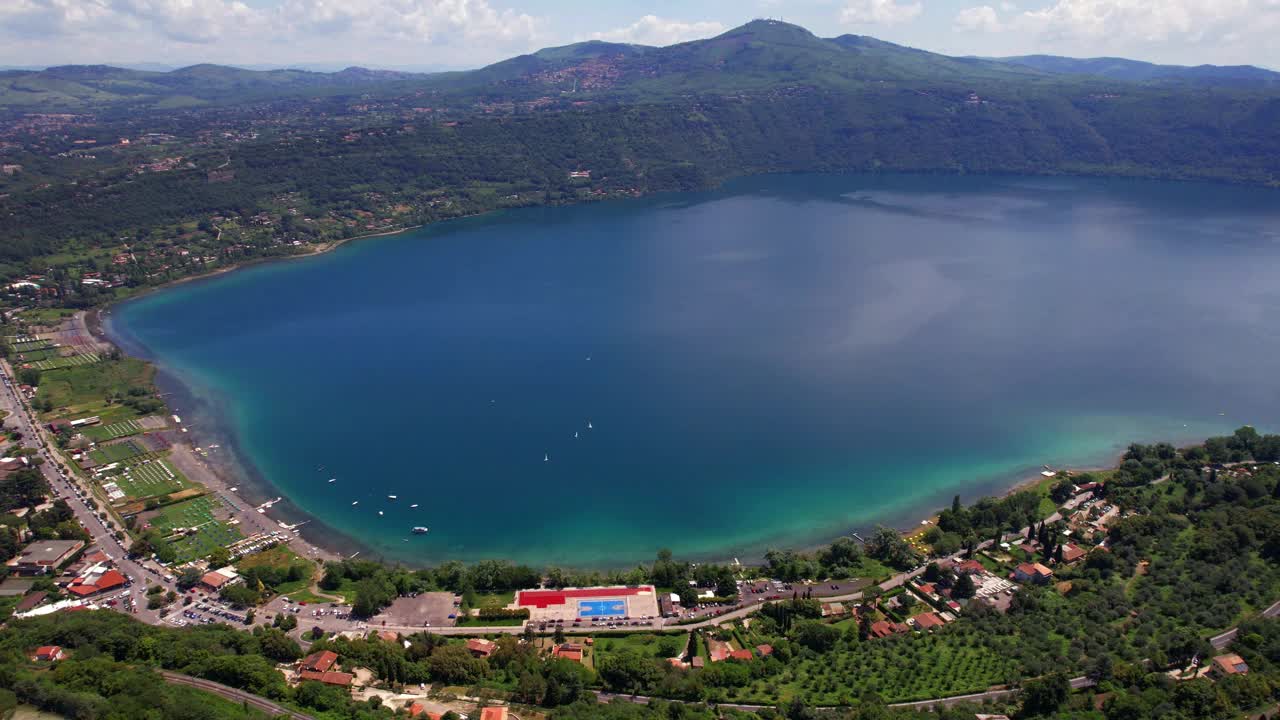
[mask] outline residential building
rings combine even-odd
[[[496,643],[486,639],[473,638],[467,640],[466,645],[468,650],[477,657],[484,658],[488,658],[496,649]]]
[[[65,658],[65,654],[61,646],[43,646],[38,648],[32,656],[32,661],[47,662],[53,662],[61,660]]]
[[[230,565],[204,574],[201,578],[200,583],[201,587],[210,592],[219,592],[222,588],[238,583],[241,579],[237,572]]]
[[[480,715],[480,720],[509,720],[509,711],[507,707],[504,706],[500,707],[487,707],[482,709]]]
[[[1022,563],[1017,566],[1013,573],[1013,578],[1019,582],[1027,582],[1046,583],[1052,578],[1053,574],[1052,570],[1045,566],[1039,563]]]
[[[1249,668],[1246,662],[1237,654],[1226,654],[1214,657],[1212,662],[1211,673],[1216,676],[1224,678],[1233,675],[1241,675],[1249,673]]]
[[[339,656],[331,651],[325,650],[313,653],[305,657],[300,661],[299,668],[300,672],[317,672],[321,673],[329,671],[337,661]]]

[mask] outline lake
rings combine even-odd
[[[384,557],[417,564],[493,557],[583,567],[628,567],[667,546],[684,558],[751,559],[770,546],[803,547],[879,523],[909,525],[958,494],[971,501],[1049,466],[1108,464],[1130,441],[1187,441],[1247,424],[1273,429],[1279,424],[1280,191],[1120,180],[885,176],[775,176],[738,181],[717,192],[501,213],[353,243],[321,256],[259,266],[166,290],[122,305],[108,315],[108,329],[125,347],[157,361],[180,412],[202,442],[230,447],[260,492],[285,495],[288,509],[318,520],[307,530],[320,542],[337,537]]]

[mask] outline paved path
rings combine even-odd
[[[176,685],[191,687],[215,694],[233,702],[246,704],[275,717],[286,717],[292,720],[314,720],[311,716],[286,708],[259,696],[211,681],[163,670],[159,672],[166,682]]]

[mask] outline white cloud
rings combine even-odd
[[[725,25],[714,21],[702,21],[688,22],[665,19],[652,15],[646,15],[631,25],[604,32],[593,33],[590,38],[614,42],[660,46],[664,46],[717,35],[725,31]]]
[[[972,32],[976,31],[985,32],[996,32],[1003,29],[1003,25],[995,8],[986,5],[962,9],[957,15],[954,21],[955,28],[960,31]]]
[[[282,0],[267,6],[251,6],[240,0],[0,0],[0,38],[10,36],[16,54],[19,46],[38,47],[50,36],[65,37],[56,44],[63,61],[129,60],[121,51],[131,51],[153,60],[195,46],[207,47],[197,59],[227,61],[271,61],[270,54],[281,54],[294,60],[304,51],[314,60],[334,60],[354,49],[362,55],[372,48],[380,55],[396,56],[403,61],[422,61],[429,47],[454,47],[488,62],[529,48],[539,35],[540,19],[516,10],[495,8],[486,0]],[[87,58],[88,51],[116,51],[115,58]],[[83,42],[65,41],[66,36],[78,37]]]
[[[841,11],[840,21],[845,24],[880,25],[895,25],[913,20],[923,12],[922,2],[900,2],[896,0],[849,0]]]

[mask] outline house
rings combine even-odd
[[[299,668],[300,672],[312,672],[323,673],[329,671],[337,661],[339,656],[334,652],[325,650],[313,653],[303,658],[300,662]]]
[[[909,632],[910,628],[904,624],[882,620],[873,623],[870,627],[870,635],[876,638],[883,638],[895,634],[900,634]]]
[[[19,614],[29,611],[40,605],[47,597],[48,593],[44,591],[37,591],[26,596],[15,606],[14,613]]]
[[[7,565],[18,575],[31,575],[48,574],[64,565],[85,546],[84,542],[76,540],[50,540],[33,543],[25,548],[14,558],[8,561]]]
[[[232,567],[228,566],[217,570],[206,573],[201,577],[200,584],[202,587],[210,592],[219,592],[222,588],[235,584],[242,579]]]
[[[467,640],[466,645],[467,649],[475,656],[481,658],[488,658],[496,649],[496,642],[485,639],[474,638]]]
[[[350,687],[353,682],[354,676],[350,673],[334,671],[322,672],[304,670],[298,674],[301,681],[314,681],[329,685],[344,687]]]
[[[53,662],[61,660],[65,658],[65,654],[63,650],[60,646],[42,646],[37,649],[31,658],[33,661],[44,662]]]
[[[1246,662],[1237,654],[1225,654],[1213,658],[1211,672],[1216,676],[1224,678],[1233,675],[1243,675],[1249,673],[1249,668]]]
[[[755,658],[754,654],[749,650],[745,649],[734,650],[729,653],[729,658],[745,662],[752,662]]]
[[[1073,544],[1064,544],[1061,548],[1061,552],[1062,562],[1066,564],[1072,564],[1084,558],[1086,554],[1085,550]]]
[[[369,639],[375,639],[387,642],[396,643],[399,639],[399,635],[395,632],[383,630],[371,631],[369,634]]]
[[[981,574],[986,572],[986,568],[978,561],[974,559],[969,559],[956,565],[954,569],[955,573],[960,574]]]
[[[701,669],[705,667],[706,662],[705,658],[700,656],[696,656],[691,659],[691,667],[695,669]]]
[[[932,612],[926,612],[914,617],[915,627],[920,630],[927,631],[943,626],[945,623],[938,615]]]
[[[504,706],[500,707],[487,707],[482,709],[480,715],[480,720],[509,720],[509,711],[507,707]]]
[[[1013,578],[1019,582],[1029,582],[1046,583],[1052,578],[1053,574],[1052,570],[1039,563],[1022,563],[1017,566],[1013,573]]]
[[[421,717],[430,720],[441,720],[443,716],[441,713],[428,711],[426,705],[420,702],[414,702],[407,708],[408,716],[411,718]]]
[[[929,596],[937,596],[938,592],[935,584],[931,583],[918,583],[917,587],[919,591]]]
[[[771,645],[767,644],[757,645],[756,650],[760,655],[762,657],[767,657],[773,654],[774,650]]]
[[[822,617],[839,617],[847,614],[847,610],[842,603],[824,603],[821,608],[821,613]]]
[[[579,663],[583,663],[584,651],[583,646],[571,643],[564,643],[552,649],[552,657],[557,658],[564,659]]]
[[[658,597],[659,612],[662,617],[671,617],[676,614],[674,606],[675,602],[672,598],[672,594],[663,594]]]

